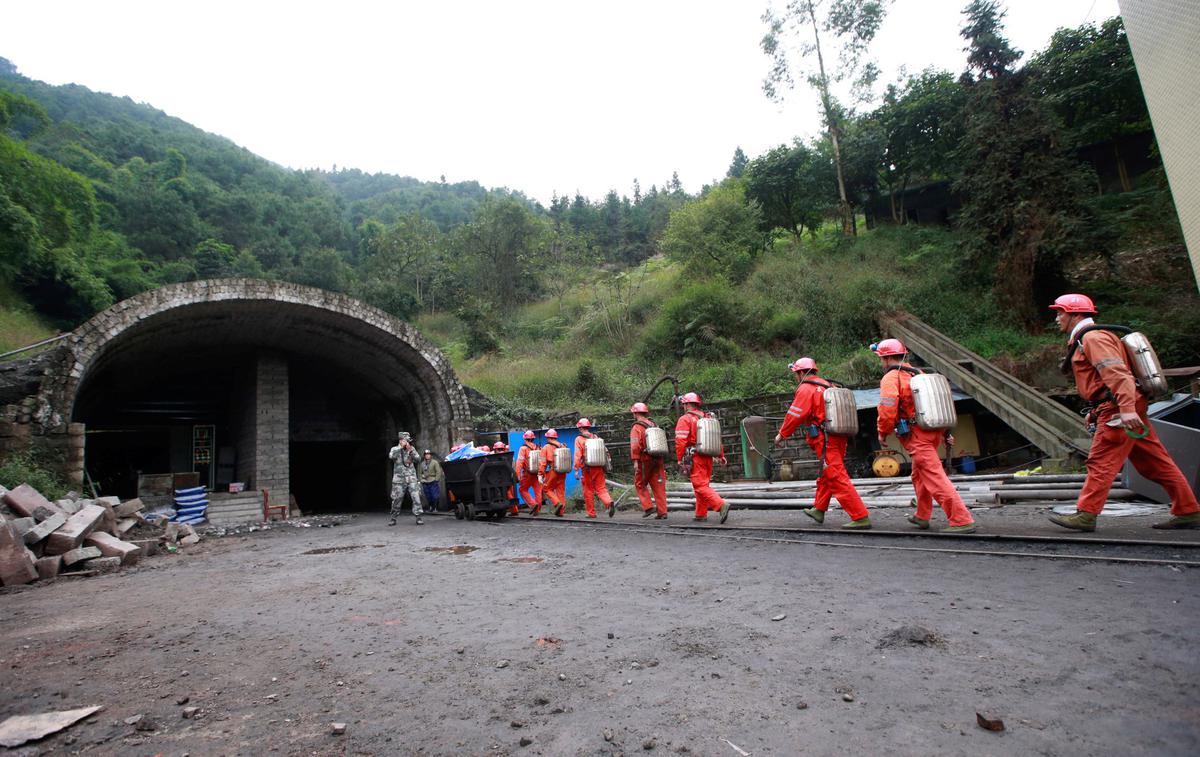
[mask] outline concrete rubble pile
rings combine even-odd
[[[137,563],[141,557],[155,554],[165,545],[192,545],[201,540],[190,525],[150,520],[142,515],[144,507],[139,498],[122,502],[116,497],[85,499],[74,493],[52,503],[29,484],[22,484],[11,491],[0,485],[0,585],[13,586],[64,575],[91,575],[112,572]]]

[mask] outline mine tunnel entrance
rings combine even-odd
[[[387,510],[391,472],[387,453],[399,428],[417,433],[421,424],[409,404],[384,395],[341,365],[309,357],[274,355],[274,373],[262,374],[259,352],[250,349],[218,355],[193,354],[187,361],[139,360],[131,354],[94,375],[79,396],[75,418],[87,425],[87,472],[101,494],[129,498],[146,495],[145,480],[173,473],[175,482],[190,480],[183,473],[215,492],[228,492],[232,482],[271,489],[265,482],[250,481],[254,471],[282,463],[286,466],[290,495],[304,514]],[[265,433],[286,434],[286,461],[262,460],[261,456],[274,454],[261,442]],[[272,403],[285,408],[274,431],[265,428]]]

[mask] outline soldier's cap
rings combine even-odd
[[[432,454],[431,450],[427,449],[426,448],[423,452],[423,455],[432,455]]]
[[[398,434],[399,439],[406,440],[411,440],[411,433],[403,431]]]

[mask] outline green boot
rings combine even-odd
[[[930,527],[930,521],[926,519],[921,519],[914,514],[907,516],[907,520],[921,530],[928,530]]]
[[[1171,517],[1168,521],[1153,524],[1151,527],[1155,529],[1165,530],[1180,529],[1195,529],[1200,528],[1200,512]]]
[[[972,523],[962,525],[945,527],[940,530],[941,533],[949,533],[968,534],[976,532],[976,525]]]
[[[872,527],[869,517],[863,517],[863,518],[845,523],[841,528],[844,530],[868,530]]]
[[[1072,515],[1051,515],[1049,520],[1057,525],[1068,529],[1087,532],[1092,532],[1096,530],[1096,515],[1092,513],[1084,511],[1078,511]]]
[[[825,512],[814,507],[806,508],[801,512],[813,519],[816,523],[823,524],[825,517]]]

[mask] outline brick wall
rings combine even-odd
[[[36,421],[36,398],[29,397],[20,403],[6,405],[0,408],[0,460],[6,459],[8,455],[22,452],[36,446],[42,454],[72,487],[82,490],[84,482],[84,463],[85,425],[80,423],[58,424],[47,428]],[[13,487],[23,482],[1,482]]]
[[[284,356],[265,354],[257,358],[255,389],[255,435],[254,488],[270,490],[272,502],[287,503],[290,487],[289,454],[290,432],[288,363]]]

